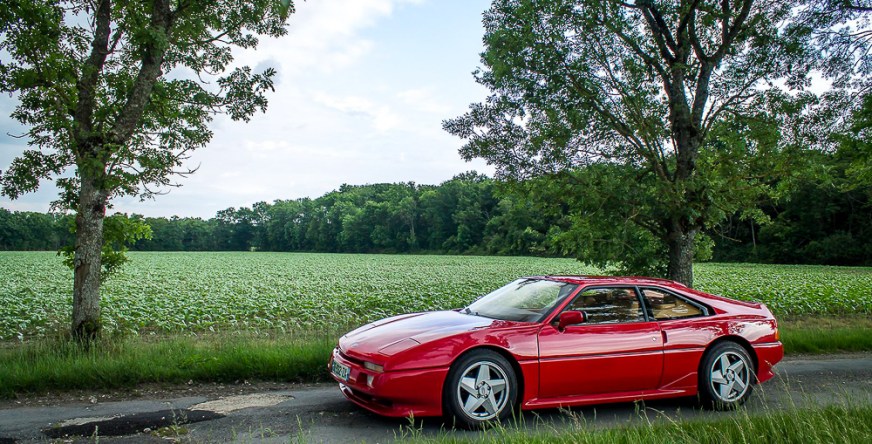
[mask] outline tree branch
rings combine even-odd
[[[715,65],[719,65],[721,60],[732,43],[733,39],[737,36],[749,15],[753,1],[751,0],[744,0],[741,11],[730,26],[729,21],[731,13],[729,7],[729,0],[723,0],[722,5],[723,12],[722,33],[722,40],[721,45],[711,58],[711,62]]]
[[[688,34],[691,45],[698,60],[706,62],[709,61],[709,57],[702,46],[697,33],[696,24],[696,14],[695,10],[691,12],[692,16],[688,24],[689,30]]]
[[[694,0],[691,4],[687,6],[687,10],[681,18],[678,26],[676,30],[676,35],[680,35],[687,30],[689,24],[695,20],[695,13],[699,3],[699,0]]]
[[[640,4],[645,6],[644,13],[646,10],[656,24],[658,30],[668,47],[676,57],[679,51],[679,46],[669,31],[668,25],[656,5],[650,0],[639,1]]]
[[[154,0],[151,16],[150,28],[158,36],[162,36],[166,41],[156,41],[156,37],[152,37],[145,45],[142,57],[140,69],[126,102],[113,126],[111,133],[112,142],[122,146],[132,136],[142,116],[154,85],[158,77],[162,76],[161,67],[164,60],[166,44],[170,37],[170,33],[173,23],[173,19],[168,0]]]
[[[718,116],[722,113],[730,110],[730,106],[742,99],[746,99],[753,96],[753,93],[749,94],[745,93],[754,86],[763,76],[759,76],[749,80],[735,93],[726,98],[717,108],[710,111],[703,121],[702,128],[704,134],[708,132],[716,121]]]
[[[694,94],[694,98],[691,109],[691,117],[692,121],[697,128],[701,128],[702,120],[706,104],[708,100],[710,78],[713,71],[714,65],[708,61],[703,61],[700,66],[697,78],[697,83]]]
[[[670,46],[667,42],[664,33],[671,39],[668,30],[663,29],[652,14],[650,8],[654,8],[650,4],[650,0],[646,0],[645,2],[639,2],[644,17],[654,40],[659,49],[662,58],[670,65],[676,61],[676,57],[670,50]]]
[[[872,7],[866,6],[862,6],[858,4],[854,4],[849,1],[851,0],[843,0],[842,5],[845,9],[854,11],[865,12],[872,12]]]
[[[95,14],[96,27],[90,55],[84,66],[80,77],[77,82],[78,98],[74,118],[78,128],[75,137],[78,142],[75,147],[78,157],[82,157],[85,153],[80,150],[92,148],[83,142],[93,136],[93,115],[96,105],[96,91],[100,75],[109,51],[108,47],[109,43],[111,12],[112,7],[111,0],[99,0]]]
[[[629,48],[647,64],[657,71],[664,83],[667,89],[669,89],[671,80],[665,68],[652,56],[645,51],[631,38],[615,26],[612,26],[611,20],[604,20],[600,22],[600,24],[616,34]]]

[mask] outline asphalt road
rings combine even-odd
[[[356,442],[381,443],[394,441],[410,434],[410,426],[425,436],[440,433],[473,434],[477,432],[446,431],[439,419],[426,419],[412,424],[408,421],[382,418],[357,407],[343,398],[334,383],[311,386],[289,386],[284,390],[223,397],[211,393],[199,395],[195,389],[189,396],[166,399],[141,399],[90,403],[75,402],[58,405],[0,409],[0,443],[51,441],[55,439],[76,442],[92,441],[98,435],[100,442],[167,442],[167,437],[186,442],[274,442],[343,443]],[[777,378],[758,387],[746,406],[751,413],[794,406],[824,405],[838,403],[872,404],[872,353],[839,357],[788,359],[777,366]],[[651,402],[640,405],[629,403],[563,410],[544,410],[524,413],[525,426],[559,428],[582,420],[589,427],[613,427],[617,425],[672,420],[679,418],[722,418],[735,413],[697,410],[690,401],[680,399]]]

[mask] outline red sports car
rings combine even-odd
[[[327,367],[348,399],[378,414],[395,417],[444,415],[459,426],[472,427],[508,416],[513,409],[534,409],[698,395],[705,404],[723,410],[745,402],[754,384],[773,378],[772,367],[784,357],[775,318],[763,304],[738,301],[697,291],[669,280],[631,277],[542,276],[521,278],[482,297],[464,309],[401,315],[368,324],[342,336]]]

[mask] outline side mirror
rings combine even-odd
[[[587,321],[587,314],[582,311],[569,310],[561,313],[558,319],[558,330],[563,331],[567,326],[582,323]]]

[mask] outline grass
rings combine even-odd
[[[97,342],[86,350],[76,343],[59,339],[46,339],[30,342],[13,347],[0,348],[0,397],[9,398],[25,393],[38,393],[54,390],[123,388],[145,383],[228,382],[243,380],[262,380],[296,382],[314,382],[327,380],[326,365],[328,357],[335,344],[335,336],[330,338],[310,334],[273,336],[235,335],[220,334],[194,337],[188,336],[173,336],[156,339],[132,337],[114,341],[107,339]]]
[[[8,343],[0,347],[0,398],[10,398],[19,394],[38,393],[55,390],[123,388],[145,383],[230,382],[241,380],[260,380],[298,382],[322,382],[331,380],[326,371],[326,364],[337,339],[346,329],[333,329],[333,331],[284,333],[223,333],[176,335],[133,336],[104,339],[86,350],[60,337],[39,339],[18,344]],[[786,353],[830,353],[844,351],[872,351],[872,319],[858,315],[840,318],[828,317],[808,317],[783,321],[780,326]]]
[[[567,429],[547,428],[530,430],[499,426],[476,434],[472,437],[446,433],[433,437],[423,437],[419,431],[412,429],[407,430],[402,438],[407,441],[436,444],[481,443],[535,443],[642,444],[685,443],[700,443],[723,444],[742,443],[754,444],[763,442],[776,444],[811,443],[868,443],[872,438],[872,406],[835,405],[808,409],[789,408],[785,411],[770,411],[757,415],[751,414],[744,410],[730,415],[729,419],[710,420],[683,420],[605,429],[589,427],[583,420],[575,422]]]
[[[804,353],[809,354],[872,351],[872,316],[855,314],[838,317],[824,316],[788,317],[779,321],[779,327],[786,354]]]

